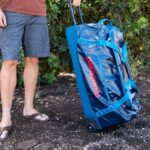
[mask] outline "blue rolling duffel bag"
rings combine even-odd
[[[137,94],[137,87],[132,77],[130,69],[128,62],[128,56],[126,44],[123,37],[123,34],[117,27],[113,26],[109,19],[105,19],[101,20],[97,23],[83,23],[82,11],[78,7],[82,24],[78,25],[77,26],[74,14],[74,9],[70,1],[71,0],[67,0],[71,11],[71,15],[73,20],[74,25],[67,28],[66,33],[71,55],[79,91],[82,105],[84,112],[85,116],[88,121],[88,125],[89,130],[100,130],[112,126],[124,123],[129,121],[136,117],[139,112],[141,107],[136,96]]]

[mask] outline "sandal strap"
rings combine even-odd
[[[39,112],[31,115],[24,116],[25,118],[32,119],[37,121],[46,122],[50,119],[48,118],[43,120],[39,118],[35,118],[39,116],[43,118],[43,116],[44,114]]]
[[[42,116],[42,113],[37,113],[30,115],[24,117],[31,118],[36,118],[38,116]]]
[[[8,131],[13,127],[11,126],[7,126],[5,127],[0,127],[0,134],[1,134],[5,131],[9,132]]]

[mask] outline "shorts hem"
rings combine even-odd
[[[26,54],[25,57],[31,57],[44,58],[48,57],[52,54],[48,53],[50,54],[43,55],[31,54]]]
[[[16,61],[20,62],[21,60],[18,58],[2,58],[1,60],[2,62],[9,61]]]

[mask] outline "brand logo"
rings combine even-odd
[[[90,57],[87,57],[85,58],[90,71],[89,78],[91,81],[93,87],[94,95],[97,99],[100,95],[100,93],[98,85],[96,80],[96,76],[95,72],[94,67],[93,65]]]

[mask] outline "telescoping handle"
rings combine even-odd
[[[75,9],[72,4],[72,0],[67,0],[68,5],[70,9],[70,12],[72,20],[74,25],[77,25],[76,18],[75,20],[75,15],[74,11]],[[84,23],[83,18],[83,14],[81,9],[79,5],[78,10],[79,14],[81,23]]]

